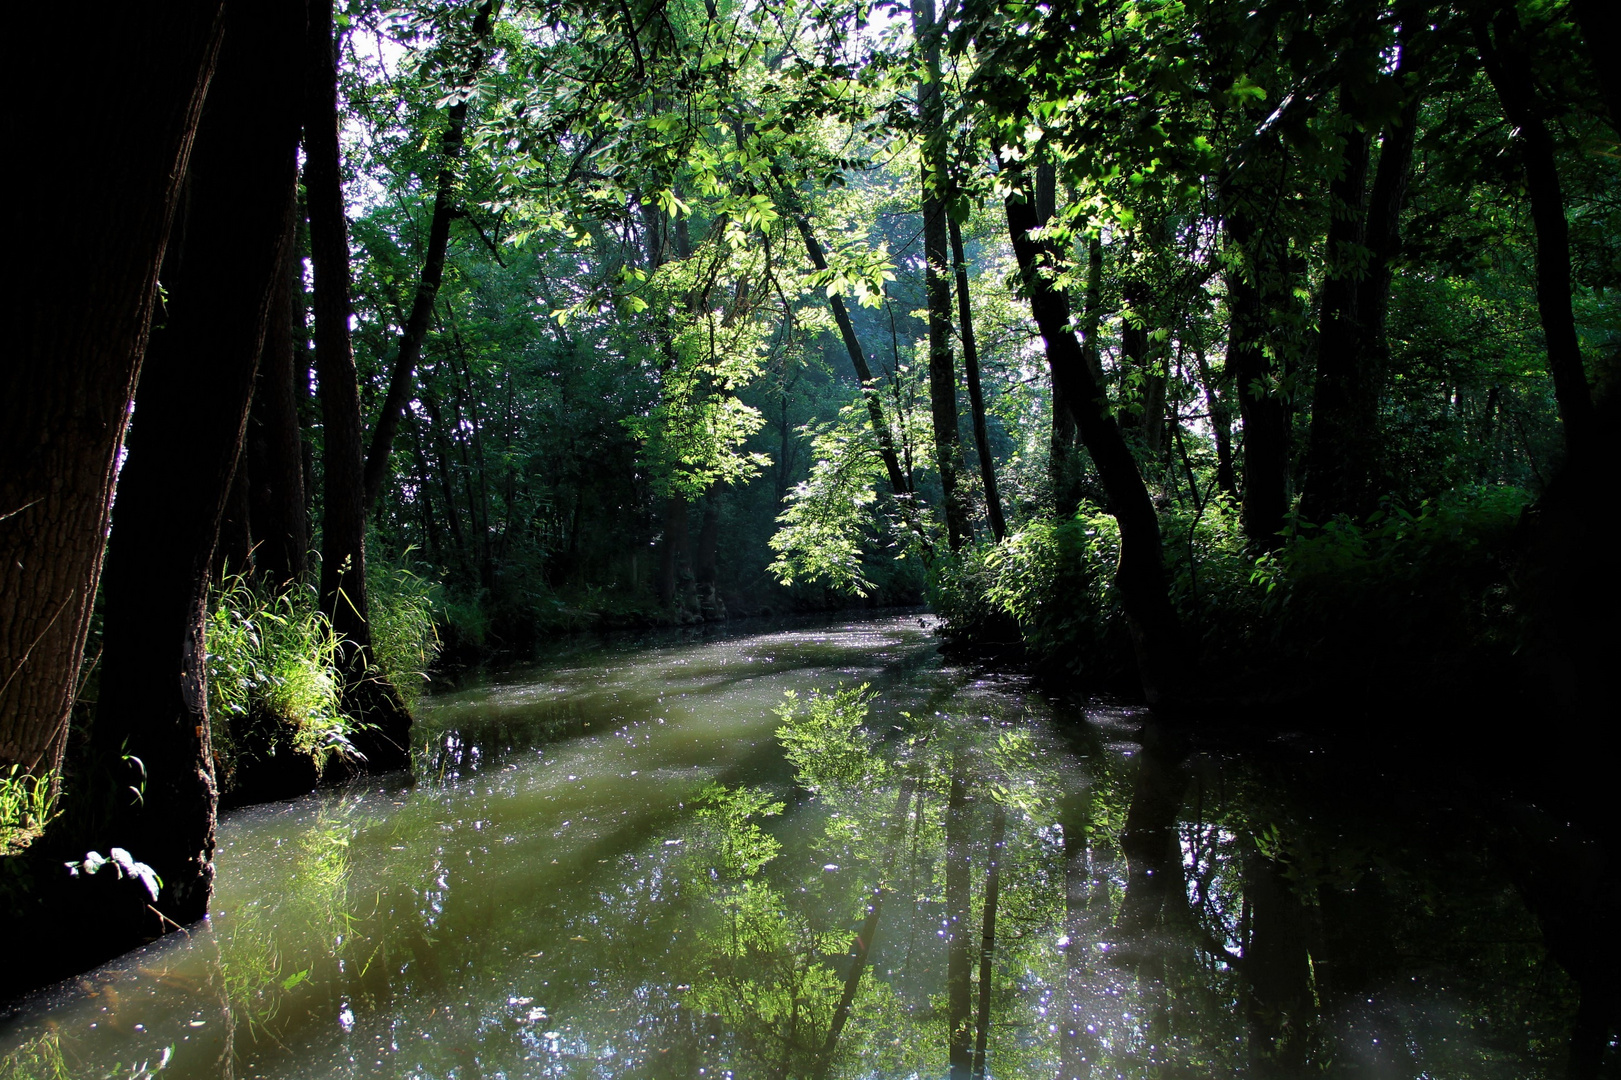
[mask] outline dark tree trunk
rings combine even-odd
[[[1079,508],[1084,472],[1078,449],[1075,410],[1066,396],[1062,381],[1052,375],[1048,358],[1052,400],[1052,435],[1049,467],[1056,513],[1061,520],[1071,518]],[[1082,361],[1099,387],[1104,385],[1097,345],[1097,331],[1101,313],[1102,293],[1103,247],[1101,237],[1093,236],[1088,243],[1087,278],[1080,328]],[[1045,224],[1046,218],[1037,217],[1040,223]]]
[[[75,807],[74,830],[83,849],[120,847],[155,870],[163,884],[156,902],[109,905],[82,927],[80,946],[102,959],[206,915],[212,885],[216,792],[207,697],[204,627],[214,552],[238,457],[270,302],[287,240],[297,165],[302,9],[265,2],[229,5],[217,72],[207,100],[163,276],[168,295],[165,325],[152,336],[116,503],[106,565],[100,695],[90,743],[90,783]]]
[[[972,1063],[973,1028],[971,1018],[971,961],[969,944],[971,931],[969,804],[967,789],[966,755],[960,750],[955,752],[946,813],[945,830],[946,857],[944,890],[946,911],[948,1046],[950,1080],[969,1080]]]
[[[1328,199],[1330,219],[1326,241],[1327,274],[1322,293],[1319,342],[1302,511],[1307,520],[1322,521],[1340,512],[1361,516],[1370,469],[1362,453],[1372,441],[1356,430],[1353,400],[1358,394],[1359,368],[1364,352],[1358,306],[1359,283],[1363,275],[1361,257],[1365,244],[1367,177],[1370,165],[1371,140],[1367,132],[1355,126],[1354,89],[1349,78],[1341,86],[1341,109],[1348,127],[1339,174],[1329,183]]]
[[[694,567],[694,575],[700,613],[705,621],[725,621],[726,609],[718,591],[717,555],[720,527],[720,489],[717,485],[706,497]]]
[[[1594,425],[1594,407],[1577,337],[1571,298],[1572,287],[1568,232],[1553,140],[1536,97],[1525,33],[1512,5],[1501,10],[1489,31],[1484,13],[1477,13],[1473,26],[1478,50],[1507,118],[1517,131],[1536,238],[1536,294],[1556,400],[1564,426],[1567,452],[1575,455],[1583,452]]]
[[[940,89],[940,51],[933,0],[912,0],[912,18],[915,34],[923,49],[928,78],[919,83],[918,111],[924,145],[921,185],[921,204],[929,337],[929,384],[936,467],[940,476],[949,546],[954,553],[973,541],[972,523],[959,481],[963,461],[957,404],[955,364],[951,346],[952,320],[949,277],[948,206],[949,185],[944,140],[943,102]]]
[[[900,846],[906,832],[908,809],[916,782],[910,775],[902,782],[895,815],[891,828],[880,878],[872,891],[861,931],[857,934],[851,950],[850,961],[840,999],[829,1025],[829,1029],[814,1068],[813,1076],[819,1080],[827,1075],[838,1043],[848,1019],[881,919],[884,901]]]
[[[147,338],[158,273],[219,40],[221,3],[199,0],[149,9],[122,6],[100,10],[74,33],[75,76],[64,80],[59,52],[45,47],[15,48],[12,78],[18,86],[51,88],[51,108],[14,110],[11,144],[51,167],[15,171],[9,234],[17,250],[28,252],[34,280],[53,284],[29,291],[7,360],[0,364],[0,764],[43,774],[59,762],[99,575],[117,464]]]
[[[374,772],[407,767],[411,718],[391,685],[373,670],[366,587],[365,512],[360,402],[349,324],[351,312],[349,255],[339,156],[336,42],[330,0],[313,0],[310,10],[305,99],[305,173],[314,277],[315,355],[322,414],[324,483],[320,603],[343,640],[341,662],[345,672],[345,709],[360,723],[351,740]]]
[[[1213,375],[1208,366],[1203,345],[1195,346],[1194,353],[1199,378],[1203,387],[1209,421],[1212,429],[1217,459],[1217,485],[1231,498],[1238,499],[1238,488],[1231,443],[1231,420],[1228,406],[1219,392]]]
[[[304,320],[301,262],[295,231],[287,243],[270,310],[251,409],[247,451],[250,515],[256,547],[254,561],[257,578],[278,590],[301,581],[307,576],[310,538],[303,479],[303,436],[299,417],[300,379],[305,376],[303,348]]]
[[[249,495],[250,454],[247,447],[248,437],[245,433],[243,450],[239,455],[236,469],[232,476],[224,508],[215,550],[211,575],[214,580],[219,581],[230,575],[253,576],[255,549]]]
[[[1081,437],[1097,469],[1110,507],[1121,530],[1121,554],[1116,580],[1132,638],[1145,695],[1152,704],[1173,697],[1186,676],[1188,660],[1177,619],[1170,602],[1157,515],[1134,458],[1110,410],[1106,394],[1070,326],[1069,299],[1042,274],[1048,254],[1030,234],[1038,225],[1032,204],[1015,193],[1004,200],[1011,239],[1033,315],[1044,341],[1053,379],[1076,418]],[[1008,166],[1009,180],[1017,182],[1017,168]]]
[[[901,465],[883,409],[877,385],[841,296],[836,293],[829,297],[829,305],[860,384],[872,427],[893,493],[898,496],[911,493],[910,479]],[[827,269],[825,255],[807,220],[801,215],[796,215],[796,223],[813,267],[820,272]]]
[[[415,372],[443,274],[451,220],[457,211],[455,194],[456,166],[462,152],[468,105],[466,96],[447,107],[447,125],[441,140],[442,163],[438,173],[434,207],[430,222],[428,243],[413,304],[400,339],[387,391],[376,422],[365,463],[364,493],[366,510],[374,509],[389,471],[389,457],[401,417],[411,398]],[[486,45],[497,0],[484,0],[476,10],[473,26],[474,42],[461,86],[470,95],[486,59]]]
[[[1287,273],[1282,257],[1266,250],[1246,212],[1234,210],[1227,214],[1226,226],[1230,239],[1245,253],[1244,263],[1229,274],[1230,329],[1226,365],[1236,385],[1243,431],[1243,467],[1242,516],[1247,537],[1255,551],[1272,551],[1280,548],[1289,506],[1290,406],[1278,384],[1283,374],[1266,355],[1265,344],[1275,331],[1280,299],[1286,292]]]
[[[1371,150],[1368,135],[1353,132],[1347,142],[1343,174],[1330,185],[1331,223],[1328,240],[1331,275],[1325,286],[1302,511],[1307,520],[1322,521],[1342,512],[1361,518],[1376,509],[1381,468],[1378,407],[1388,359],[1385,325],[1395,258],[1400,248],[1400,220],[1414,148],[1420,93],[1410,89],[1401,114],[1384,131],[1371,191],[1365,190]],[[1394,77],[1399,83],[1409,73],[1412,35],[1404,33],[1403,59]],[[1354,86],[1347,84],[1341,91],[1350,114],[1361,113]]]
[[[1123,430],[1137,436],[1147,461],[1157,460],[1163,448],[1166,372],[1156,363],[1150,330],[1143,319],[1147,298],[1147,286],[1139,279],[1128,279],[1123,285],[1123,299],[1132,316],[1124,320],[1122,331],[1122,353],[1119,422]]]
[[[1005,538],[1007,532],[996,479],[995,462],[990,449],[976,340],[973,330],[968,271],[959,227],[954,218],[949,223],[950,240],[954,262],[959,318],[967,388],[969,393],[973,430],[985,492],[987,518],[995,539],[999,542]]]
[[[657,592],[661,605],[667,608],[674,606],[681,593],[682,578],[690,573],[687,554],[689,549],[687,521],[688,515],[688,503],[681,495],[673,494],[666,498],[664,513],[664,536],[660,548],[660,559]]]
[[[978,987],[978,1004],[972,1072],[973,1080],[984,1080],[987,1069],[987,1048],[991,1011],[991,994],[995,954],[997,909],[999,900],[1000,864],[1005,839],[1006,811],[1001,802],[994,803],[985,887]]]

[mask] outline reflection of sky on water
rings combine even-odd
[[[799,1076],[813,1073],[849,968],[848,951],[882,877],[881,919],[829,1075],[945,1075],[948,1014],[945,991],[952,898],[944,887],[950,773],[965,781],[973,980],[978,981],[991,801],[1007,811],[987,1035],[991,1075],[1257,1075],[1302,1067],[1346,1075],[1529,1076],[1559,1056],[1570,1004],[1558,973],[1542,960],[1528,915],[1461,834],[1453,866],[1377,819],[1327,819],[1309,772],[1137,746],[1138,717],[1097,709],[1083,725],[1008,684],[943,667],[917,617],[583,648],[436,696],[421,718],[419,783],[386,780],[235,814],[221,824],[214,918],[76,982],[0,1028],[0,1054],[44,1036],[79,1076],[160,1064],[175,1076],[267,1076]],[[870,777],[809,792],[778,746],[783,695],[863,683],[877,693],[861,730],[885,766]],[[919,796],[896,803],[902,775],[915,777]],[[764,793],[748,804],[725,801],[752,788]]]

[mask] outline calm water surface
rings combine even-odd
[[[1070,709],[940,662],[932,635],[915,616],[584,647],[435,696],[421,713],[418,781],[387,781],[237,813],[220,822],[216,911],[209,921],[37,1000],[0,1027],[0,1052],[24,1072],[57,1059],[71,1076],[278,1077],[941,1077],[979,1065],[991,1077],[1532,1077],[1558,1071],[1575,997],[1469,813],[1346,768],[1287,738],[1242,754],[1197,751],[1119,708]]]

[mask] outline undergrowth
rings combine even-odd
[[[13,765],[0,776],[0,855],[9,855],[26,848],[55,815],[55,794],[52,790],[52,774],[33,776],[22,771],[20,765]]]
[[[242,575],[232,575],[216,590],[206,628],[210,713],[215,719],[215,750],[227,783],[246,754],[274,756],[285,751],[306,755],[322,770],[334,755],[350,755],[350,723],[341,708],[342,677],[337,665],[341,640],[317,605],[314,590],[306,585],[275,594],[249,584]]]
[[[1257,557],[1248,549],[1236,504],[1213,498],[1199,512],[1177,511],[1162,516],[1162,538],[1171,598],[1202,662],[1203,683],[1276,679],[1325,687],[1380,669],[1399,669],[1403,677],[1420,679],[1458,668],[1465,656],[1512,648],[1516,631],[1505,564],[1514,528],[1530,496],[1519,488],[1468,488],[1410,507],[1390,498],[1364,521],[1340,517],[1324,525],[1294,524],[1279,551]],[[1033,519],[998,545],[982,545],[967,552],[937,574],[935,605],[947,620],[946,639],[957,646],[993,652],[1018,652],[1032,668],[1097,689],[1136,675],[1113,582],[1118,556],[1118,530],[1112,518],[1085,504],[1071,520]]]

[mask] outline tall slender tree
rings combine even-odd
[[[496,0],[483,0],[476,10],[471,31],[472,37],[464,70],[452,91],[457,97],[446,109],[446,127],[440,142],[441,160],[423,262],[410,313],[400,336],[386,394],[378,414],[366,458],[363,482],[366,509],[374,508],[389,473],[389,458],[400,419],[412,396],[415,372],[442,280],[452,218],[465,211],[456,198],[457,171],[464,148],[469,101],[475,91],[478,77],[487,60],[492,21],[499,6]]]
[[[346,706],[362,723],[352,740],[372,770],[405,767],[409,762],[410,716],[393,687],[373,670],[366,576],[366,523],[361,412],[351,334],[350,260],[339,154],[337,43],[330,0],[311,0],[307,39],[304,108],[305,179],[314,283],[314,340],[323,432],[323,506],[320,603],[342,640]]]
[[[913,31],[921,54],[921,72],[918,90],[918,118],[922,144],[921,195],[928,321],[930,397],[936,467],[941,480],[949,546],[956,552],[973,540],[973,528],[959,480],[963,459],[957,405],[955,364],[951,342],[952,325],[948,223],[949,174],[947,169],[941,73],[941,30],[937,27],[933,0],[912,0]]]

